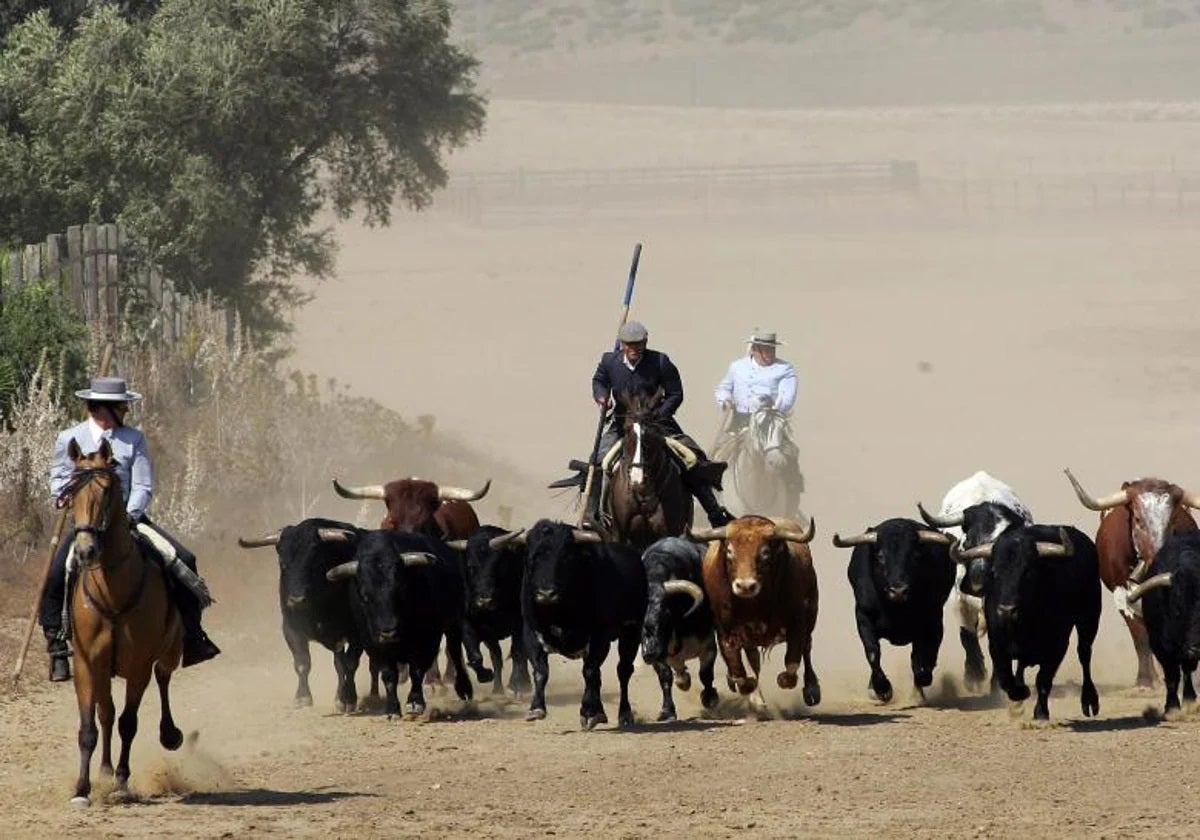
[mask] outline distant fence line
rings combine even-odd
[[[130,257],[130,240],[124,226],[116,224],[87,224],[69,227],[65,234],[50,234],[44,241],[9,250],[6,256],[0,256],[0,307],[5,298],[26,284],[39,279],[56,281],[64,296],[72,303],[88,326],[107,337],[117,336],[135,312],[141,326],[154,330],[154,336],[160,343],[174,344],[185,334],[196,309],[195,300],[179,291],[156,271],[146,268],[134,268]]]
[[[932,210],[973,215],[988,211],[1026,213],[1045,211],[1135,212],[1149,210],[1180,213],[1200,211],[1200,173],[1176,170],[1055,175],[1029,172],[1003,176],[930,176],[922,173],[916,160],[673,167],[626,167],[606,169],[530,169],[454,172],[446,190],[437,197],[437,206],[481,224],[485,217],[524,216],[570,212],[635,211],[657,203],[663,211],[740,212],[749,203],[755,207],[800,205],[832,208],[840,198],[891,196],[913,211]]]

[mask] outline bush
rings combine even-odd
[[[88,332],[74,308],[61,294],[56,280],[37,280],[22,287],[5,298],[0,313],[0,415],[8,425],[15,401],[28,388],[44,358],[56,366],[59,374],[54,381],[57,399],[63,396],[62,389],[70,383],[83,380],[88,346]]]

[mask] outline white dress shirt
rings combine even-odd
[[[770,365],[763,365],[748,356],[734,361],[715,390],[715,396],[718,406],[728,400],[733,401],[735,411],[746,414],[753,413],[759,406],[761,400],[766,399],[775,409],[788,414],[795,404],[798,383],[794,367],[791,363],[778,358]]]

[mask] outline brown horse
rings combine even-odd
[[[97,453],[84,456],[74,439],[67,450],[76,468],[59,502],[70,505],[74,531],[74,555],[79,571],[70,606],[74,653],[74,681],[80,715],[79,742],[81,761],[73,805],[89,805],[91,760],[98,738],[95,719],[98,713],[103,742],[101,772],[112,775],[111,741],[114,710],[111,679],[116,675],[126,680],[126,703],[118,723],[122,749],[115,772],[120,796],[128,797],[129,752],[138,727],[138,709],[153,670],[161,697],[160,743],[168,750],[178,749],[184,738],[172,719],[169,700],[169,684],[172,672],[179,666],[182,650],[182,626],[179,614],[169,597],[163,572],[145,557],[133,539],[109,443],[103,440]]]
[[[661,537],[684,535],[692,524],[693,512],[692,498],[683,483],[680,464],[669,448],[665,434],[653,415],[662,396],[660,392],[648,397],[638,395],[622,397],[626,410],[620,457],[610,481],[609,499],[612,525],[607,537],[642,551]]]

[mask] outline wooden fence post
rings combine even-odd
[[[90,326],[98,317],[99,311],[98,277],[96,256],[97,244],[97,226],[93,224],[82,225],[81,236],[81,251],[83,271],[82,283],[83,289],[83,316]]]
[[[68,297],[72,301],[80,315],[86,318],[83,276],[83,246],[81,226],[69,226],[66,235],[66,252],[70,272]]]

